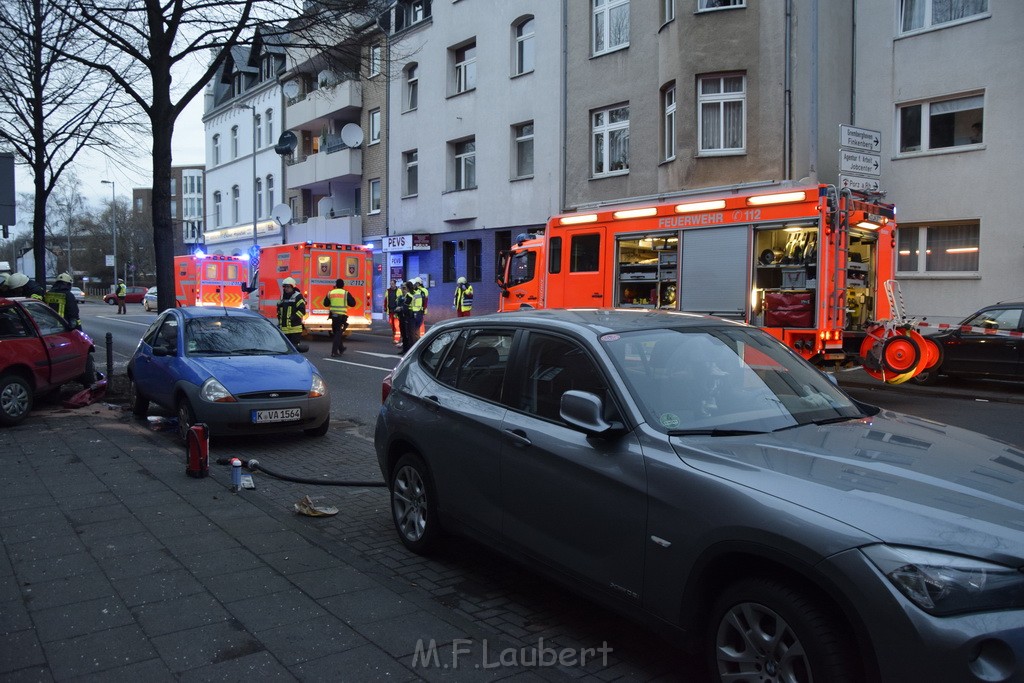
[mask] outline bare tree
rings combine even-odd
[[[5,46],[4,69],[0,70],[0,143],[13,151],[18,161],[30,168],[33,178],[33,243],[36,271],[41,274],[40,283],[45,282],[46,218],[48,199],[61,176],[80,152],[87,147],[116,147],[112,128],[131,123],[131,115],[126,102],[118,100],[119,88],[106,75],[63,57],[66,53],[77,53],[101,60],[105,46],[83,39],[83,32],[76,30],[76,21],[61,0],[3,0],[0,4],[0,43]]]
[[[357,33],[392,2],[386,0],[108,0],[67,0],[67,15],[77,26],[119,53],[119,60],[100,60],[66,51],[65,56],[109,75],[147,115],[152,129],[153,192],[152,197],[154,251],[157,271],[158,305],[161,310],[173,306],[173,228],[170,210],[171,146],[175,123],[185,108],[225,62],[233,48],[248,44],[256,34],[274,35],[294,43],[334,47],[345,32]],[[179,87],[172,86],[172,74],[190,66],[199,72],[192,82]],[[148,75],[146,83],[136,83],[122,75],[140,69]],[[328,42],[322,42],[326,26],[334,27]]]

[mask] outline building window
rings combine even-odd
[[[369,144],[379,143],[381,135],[381,113],[380,109],[372,109],[369,114]]]
[[[409,5],[410,24],[414,24],[423,21],[426,15],[425,6],[425,0],[415,0]]]
[[[212,155],[213,165],[218,165],[220,162],[220,134],[215,134],[212,139]]]
[[[203,176],[196,176],[196,192],[202,195],[203,191]]]
[[[231,129],[231,146],[232,158],[234,159],[238,157],[238,126],[233,126]]]
[[[177,179],[173,177],[170,180],[170,190],[169,194],[174,197],[177,193]]]
[[[901,0],[901,32],[907,32],[932,28],[944,24],[968,19],[988,13],[988,0]]]
[[[742,7],[746,7],[746,0],[699,0],[698,5],[698,11],[720,9]]]
[[[924,151],[979,144],[983,143],[983,130],[984,108],[983,95],[972,96],[899,106],[899,152],[904,153]]]
[[[456,247],[457,245],[455,241],[445,240],[442,244],[442,281],[446,283],[454,282],[457,278],[456,271]]]
[[[482,279],[482,240],[478,239],[466,239],[467,266],[467,273],[466,277],[469,282],[480,282]]]
[[[170,213],[173,219],[178,217],[177,208],[178,204],[176,200],[171,200]]]
[[[663,123],[662,127],[663,141],[663,160],[670,160],[675,158],[676,152],[676,89],[674,84],[668,86],[664,89],[662,94],[663,108]]]
[[[596,55],[627,47],[629,43],[629,0],[593,0],[593,34],[592,53]]]
[[[275,205],[274,186],[274,179],[272,175],[268,175],[266,178],[267,206],[268,210],[272,211]]]
[[[534,125],[532,121],[513,127],[514,139],[514,178],[531,177],[534,173]]]
[[[263,138],[263,130],[262,117],[258,113],[255,117],[255,143],[257,147],[258,147]]]
[[[369,188],[370,204],[368,214],[377,214],[381,212],[381,183],[380,179],[371,179],[369,182]]]
[[[266,145],[269,146],[275,144],[274,138],[273,119],[273,111],[269,109],[265,111],[266,133]]]
[[[222,224],[222,194],[218,191],[213,194],[214,209],[213,214],[215,227],[220,227]]]
[[[403,196],[414,196],[418,194],[418,150],[411,150],[403,154],[404,168],[404,181]]]
[[[662,5],[661,9],[662,15],[661,17],[663,25],[675,19],[675,0],[662,0]]]
[[[629,168],[629,106],[620,106],[593,112],[592,117],[592,140],[593,176],[600,176],[627,172]]]
[[[405,110],[409,111],[417,109],[418,103],[418,64],[409,64],[405,70]]]
[[[233,224],[237,224],[239,221],[239,205],[240,193],[239,186],[235,185],[232,189],[232,220]]]
[[[745,148],[745,75],[733,75],[701,77],[698,84],[698,121],[699,153],[704,155],[743,152]]]
[[[533,16],[522,19],[515,27],[515,49],[516,49],[514,74],[518,75],[533,71],[535,67],[535,45],[534,40],[535,32]]]
[[[458,94],[474,89],[476,82],[476,45],[474,41],[473,43],[454,50],[455,64],[455,93]]]
[[[461,190],[472,189],[476,187],[475,168],[475,139],[460,142],[455,144],[455,190]]]
[[[261,217],[264,215],[263,204],[264,197],[263,192],[263,186],[262,179],[256,177],[255,181],[256,203],[255,211],[257,217]]]
[[[979,251],[980,225],[977,221],[964,223],[931,225],[900,225],[897,231],[898,248],[897,269],[900,274],[949,273],[953,272],[968,273],[976,273],[979,269]]]
[[[369,76],[372,77],[381,73],[382,63],[382,46],[379,44],[375,44],[370,47],[369,62]]]

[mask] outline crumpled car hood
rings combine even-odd
[[[671,439],[678,456],[692,467],[808,508],[857,528],[885,543],[928,547],[985,558],[1019,567],[1024,565],[1024,451],[978,433],[885,410],[874,417],[830,425],[808,425],[770,434],[730,437],[684,437]]]
[[[213,376],[232,394],[277,390],[286,391],[310,391],[314,367],[300,354],[271,355],[262,355],[222,357],[190,357],[190,361],[199,375]]]

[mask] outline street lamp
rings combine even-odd
[[[252,196],[253,218],[252,234],[254,247],[258,246],[257,225],[257,194],[256,187],[257,179],[256,156],[258,145],[256,121],[256,107],[253,105],[235,104],[233,108],[250,110],[252,114],[252,139],[253,143],[252,156]]]
[[[117,266],[116,262],[117,258],[116,233],[116,213],[115,209],[116,199],[116,186],[115,181],[101,180],[101,184],[110,184],[112,189],[111,220],[112,218],[113,248],[113,267],[114,275],[113,282],[116,292],[117,270]]]

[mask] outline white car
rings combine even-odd
[[[144,310],[149,311],[156,311],[158,307],[157,304],[157,287],[153,286],[148,289],[142,301]]]
[[[86,300],[86,295],[84,291],[78,287],[72,287],[71,291],[74,295],[78,303],[84,303]]]

